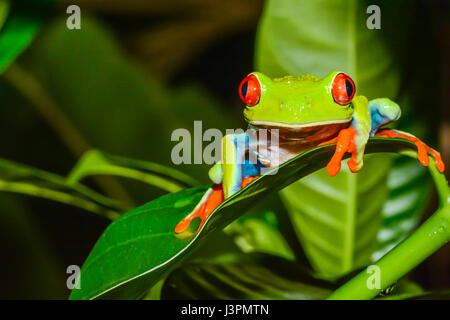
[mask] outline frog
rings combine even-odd
[[[363,166],[363,159],[366,146],[370,137],[381,137],[405,139],[416,144],[419,162],[425,166],[429,165],[429,153],[433,157],[437,168],[442,173],[446,168],[439,153],[412,134],[395,129],[382,128],[399,119],[401,115],[401,110],[398,104],[388,98],[377,98],[369,101],[364,95],[356,95],[356,85],[352,78],[344,71],[334,71],[322,78],[309,74],[294,76],[289,75],[273,79],[260,72],[251,72],[241,82],[238,89],[241,100],[245,104],[243,114],[249,128],[259,132],[263,131],[276,132],[277,142],[275,152],[256,152],[256,161],[246,161],[244,154],[250,150],[260,150],[256,146],[262,145],[260,135],[250,135],[246,132],[226,135],[222,138],[222,157],[209,171],[209,177],[213,183],[190,213],[176,225],[175,230],[177,234],[185,232],[194,219],[201,218],[197,233],[208,217],[218,205],[259,177],[264,169],[273,168],[314,147],[330,144],[337,144],[334,152],[325,169],[332,178],[341,170],[341,163],[347,152],[351,155],[346,164],[352,173],[357,173]]]

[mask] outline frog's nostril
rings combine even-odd
[[[255,106],[259,102],[261,91],[261,87],[259,81],[256,76],[251,74],[245,78],[244,79],[241,83],[239,87],[239,94],[242,101],[248,106]]]

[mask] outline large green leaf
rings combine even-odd
[[[229,256],[217,261],[198,261],[184,265],[172,272],[165,282],[161,294],[161,299],[255,299],[260,300],[273,299],[277,300],[284,299],[311,300],[325,298],[335,286],[329,283],[314,278],[309,274],[297,263],[272,255],[256,253]]]
[[[277,0],[267,2],[258,33],[256,59],[256,69],[271,76],[296,75],[307,73],[323,76],[334,70],[344,70],[355,80],[358,94],[364,95],[371,99],[379,97],[397,98],[400,82],[398,58],[405,39],[411,8],[408,2],[403,1],[393,6],[381,1],[339,1],[333,0],[311,1]],[[380,224],[382,207],[388,193],[386,181],[392,159],[383,155],[366,159],[364,169],[356,175],[346,170],[336,178],[331,178],[322,170],[296,183],[282,191],[282,197],[287,207],[305,251],[313,266],[323,277],[337,277],[368,263],[375,249],[375,244]],[[371,30],[366,27],[366,8],[372,4],[380,5],[383,17],[381,30]],[[398,13],[404,17],[402,25],[394,23]]]
[[[33,38],[41,27],[43,22],[48,15],[50,8],[54,1],[52,0],[35,0],[31,1],[15,0],[10,2],[11,6],[6,21],[3,23],[5,17],[8,10],[8,1],[2,1],[0,8],[0,73],[4,71],[7,67],[30,43]]]
[[[310,150],[281,165],[276,174],[262,176],[226,200],[214,210],[198,233],[192,236],[188,233],[177,236],[174,232],[175,225],[193,209],[208,186],[199,187],[170,194],[159,198],[122,216],[111,224],[100,238],[84,264],[80,275],[81,289],[72,291],[71,299],[113,298],[139,298],[164,275],[179,263],[198,246],[206,241],[208,235],[215,230],[221,229],[241,215],[252,204],[264,198],[268,195],[325,166],[334,152],[334,145],[327,145]],[[367,153],[378,152],[399,152],[415,149],[415,145],[404,140],[372,138],[367,147]]]
[[[410,22],[410,15],[413,8],[409,2],[404,0],[391,4],[381,1],[367,1],[351,0],[343,2],[338,0],[305,1],[285,0],[267,1],[258,32],[256,56],[256,65],[257,69],[271,76],[297,75],[309,73],[322,77],[334,70],[341,70],[349,73],[355,81],[358,94],[364,95],[371,99],[385,96],[392,98],[397,97],[399,86],[399,72],[400,64],[397,64],[401,52],[395,50],[403,47]],[[370,5],[379,5],[382,11],[383,24],[381,30],[371,30],[366,27],[367,14],[365,9]],[[398,14],[402,14],[402,24],[397,23]]]

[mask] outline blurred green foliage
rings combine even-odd
[[[46,17],[48,17],[49,11],[54,0],[35,0],[31,1],[15,0],[16,1],[4,0],[0,5],[0,28],[1,32],[0,37],[0,72],[4,71],[7,66],[30,44],[33,38],[40,29]]]

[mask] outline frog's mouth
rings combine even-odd
[[[339,132],[341,130],[348,127],[352,120],[345,120],[330,120],[298,124],[287,123],[272,121],[247,121],[250,125],[259,129],[278,130],[280,139],[289,140],[298,140],[308,142],[319,142],[330,139],[336,136]]]
[[[260,128],[269,128],[290,129],[294,130],[298,129],[314,127],[319,126],[323,126],[337,124],[345,124],[349,123],[352,119],[331,120],[327,120],[315,122],[301,123],[289,123],[274,121],[254,120],[250,120],[246,119],[248,123],[249,123],[253,126]]]

